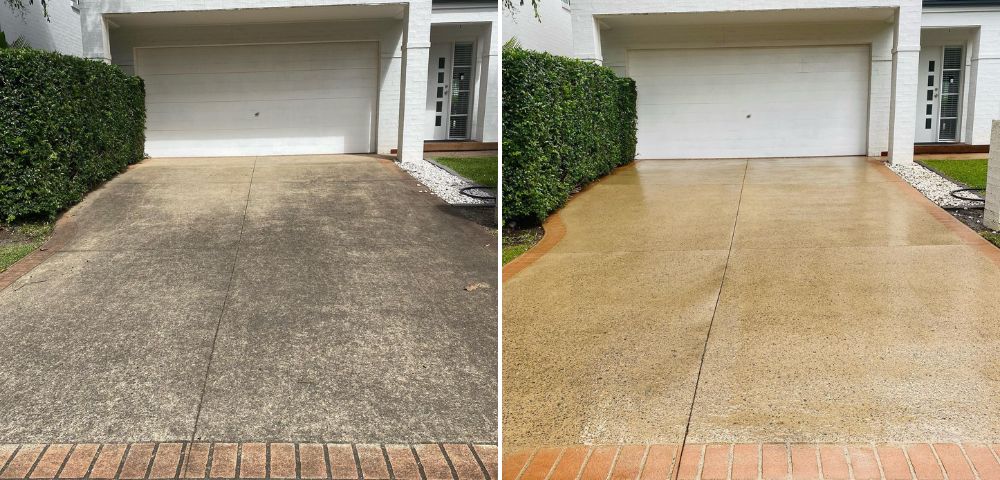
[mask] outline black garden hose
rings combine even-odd
[[[957,195],[958,193],[963,192],[982,191],[982,188],[964,188],[962,189],[957,189],[950,192],[951,196],[957,199],[966,201],[975,202],[981,202],[985,203],[985,200],[977,197],[973,198]]]
[[[496,200],[496,188],[479,185],[472,185],[474,186],[465,187],[460,189],[460,193],[471,198],[482,200]],[[475,193],[469,193],[475,190],[484,191],[488,192],[492,191],[495,192],[491,195],[479,195]]]

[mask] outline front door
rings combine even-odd
[[[431,44],[428,73],[427,118],[425,138],[429,140],[465,140],[469,138],[470,124],[474,78],[474,44],[470,42],[444,42]]]
[[[958,134],[961,99],[962,69],[964,61],[962,46],[927,47],[921,50],[918,84],[919,88],[917,101],[915,143],[955,142],[959,139]]]
[[[430,49],[428,75],[427,116],[427,123],[425,135],[425,139],[432,140],[444,140],[448,138],[448,130],[449,94],[452,58],[452,43],[433,43]]]

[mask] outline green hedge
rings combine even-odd
[[[144,86],[140,78],[125,74],[117,67],[97,61],[31,49],[0,49],[0,223],[31,217],[51,217],[77,202],[89,191],[143,158],[145,117]]]
[[[631,162],[635,156],[636,136],[636,91],[634,80],[618,77],[611,69],[588,62],[508,46],[503,52],[503,224],[514,222],[537,223],[563,205],[574,190],[607,174],[616,167]]]

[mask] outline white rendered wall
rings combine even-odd
[[[39,1],[29,4],[25,1],[26,7],[23,15],[19,12],[15,12],[4,4],[0,4],[0,31],[4,32],[8,43],[13,43],[18,37],[22,37],[34,48],[74,55],[78,56],[82,55],[82,46],[80,16],[79,12],[71,5],[70,0],[50,0],[48,8],[49,19],[45,19],[41,5]]]
[[[564,5],[563,0],[541,0],[538,9],[538,19],[529,1],[522,6],[517,6],[514,11],[503,10],[503,44],[515,37],[522,47],[528,49],[547,52],[558,55],[569,56],[573,54],[572,33],[572,18],[569,7]]]

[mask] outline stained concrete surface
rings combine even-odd
[[[504,284],[504,446],[508,452],[531,446],[589,443],[667,443],[692,442],[840,442],[1000,440],[1000,378],[995,374],[1000,351],[1000,268],[984,247],[935,217],[932,208],[871,160],[860,158],[796,159],[642,161],[618,171],[574,198],[559,214],[567,232],[561,242]]]
[[[281,157],[147,160],[108,183],[68,213],[76,231],[65,248],[0,293],[0,407],[0,442],[224,440],[232,441],[455,442],[496,442],[496,235],[453,212],[394,166],[369,155]],[[489,287],[469,292],[464,286],[484,281]]]

